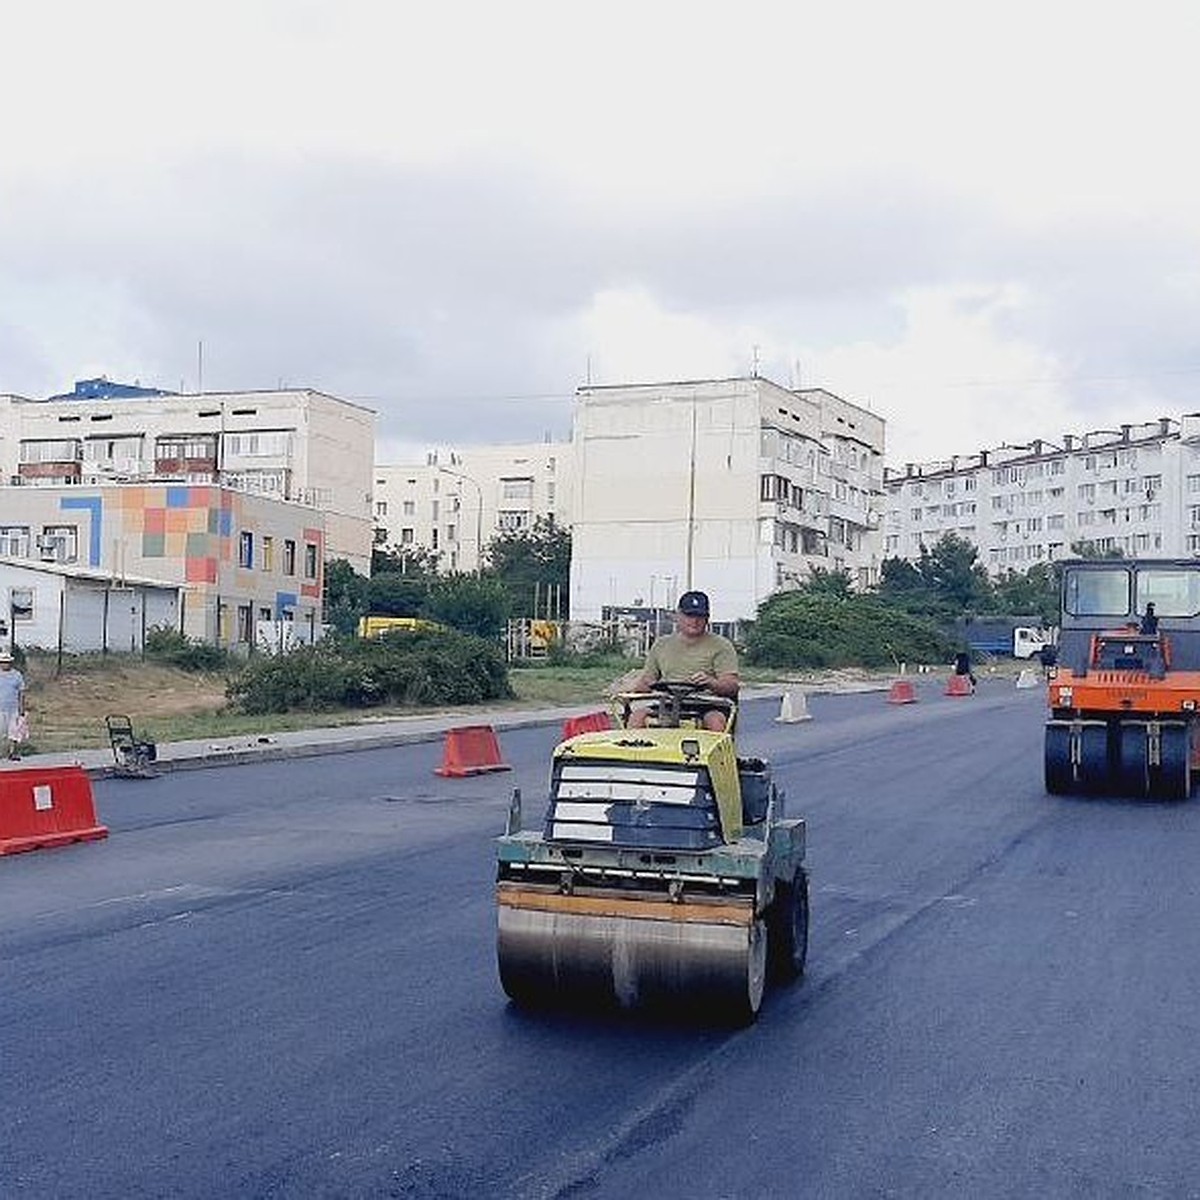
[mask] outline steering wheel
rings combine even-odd
[[[693,695],[704,690],[701,686],[687,681],[677,681],[659,680],[650,685],[650,691],[663,693],[672,697],[681,698]]]

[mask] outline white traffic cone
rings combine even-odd
[[[1027,689],[1036,688],[1040,685],[1036,672],[1030,669],[1022,669],[1016,682],[1017,689]]]
[[[776,720],[781,723],[794,723],[813,719],[811,715],[807,710],[806,694],[802,691],[786,691],[782,696],[780,712]]]

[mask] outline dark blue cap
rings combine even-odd
[[[709,617],[710,608],[708,595],[701,591],[689,591],[682,594],[678,603],[678,611],[684,615]]]

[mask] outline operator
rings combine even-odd
[[[1153,636],[1157,634],[1159,621],[1155,610],[1155,606],[1154,602],[1147,602],[1144,615],[1141,619],[1140,630],[1140,634]]]
[[[658,638],[651,647],[642,670],[632,685],[632,691],[647,691],[658,681],[691,683],[700,691],[736,700],[740,684],[736,649],[728,639],[708,631],[710,608],[708,595],[701,591],[686,591],[678,601],[675,633]],[[703,712],[702,721],[703,728],[716,732],[724,731],[727,723],[725,711],[713,708]],[[630,726],[640,728],[646,725],[648,714],[644,709],[631,713]]]

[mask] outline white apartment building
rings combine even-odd
[[[1152,422],[1063,437],[1061,445],[1042,441],[987,450],[972,455],[885,471],[888,506],[884,531],[884,554],[914,560],[945,533],[954,533],[976,545],[981,563],[992,573],[1024,569],[1071,555],[1071,545],[1086,540],[1101,550],[1117,550],[1128,557],[1200,555],[1200,414],[1185,414],[1178,420],[1164,417]]]
[[[572,523],[571,612],[578,619],[597,620],[606,608],[671,608],[681,591],[694,587],[710,592],[714,620],[724,622],[755,617],[758,605],[771,594],[806,581],[812,567],[848,571],[862,588],[877,583],[882,551],[884,420],[822,389],[789,390],[756,376],[714,381],[583,387],[578,390],[573,433],[576,481]]]
[[[328,558],[345,558],[359,573],[369,573],[373,531],[371,503],[375,415],[370,409],[309,389],[191,394],[136,394],[139,390],[96,380],[77,383],[74,395],[38,400],[0,394],[0,521],[9,488],[174,482],[189,485],[216,485],[313,508],[321,512]]]
[[[573,451],[571,443],[544,442],[523,444],[478,446],[429,451],[421,464],[379,465],[374,474],[374,519],[376,544],[397,551],[421,549],[438,553],[441,572],[478,570],[481,554],[495,536],[531,530],[539,517],[552,518],[559,526],[570,527],[572,519]]]

